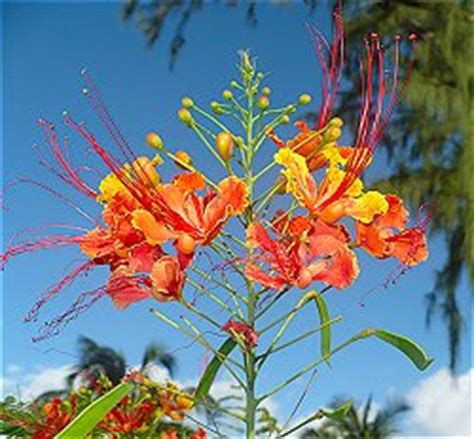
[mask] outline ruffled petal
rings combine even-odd
[[[129,268],[125,267],[118,267],[112,274],[109,279],[106,289],[107,293],[111,298],[114,303],[119,309],[123,309],[127,307],[131,304],[151,297],[149,288],[145,284],[142,279],[135,277]]]
[[[370,191],[357,198],[350,199],[345,208],[345,214],[365,224],[371,223],[375,217],[385,214],[388,210],[389,204],[384,195],[376,191]]]
[[[152,284],[152,289],[151,293],[156,300],[164,302],[175,300],[180,300],[186,277],[184,272],[181,267],[178,260],[174,257],[170,256],[164,256],[153,265],[150,276]]]
[[[360,270],[355,253],[342,241],[330,235],[320,235],[312,238],[312,244],[316,250],[315,253],[319,256],[324,256],[325,258],[306,267],[310,272],[314,281],[320,281],[340,289],[346,288],[352,284],[359,275]]]
[[[425,232],[419,228],[416,227],[408,229],[386,240],[393,245],[393,256],[397,258],[405,265],[410,266],[414,266],[426,260],[429,254]]]

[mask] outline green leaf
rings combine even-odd
[[[329,322],[330,318],[328,308],[326,302],[321,294],[315,292],[314,299],[317,307],[321,325],[321,353],[327,364],[330,366],[331,340],[331,326]]]
[[[0,421],[0,433],[3,437],[4,434],[7,437],[25,437],[29,435],[30,433],[28,430],[20,426],[11,425],[6,422],[2,421]]]
[[[353,404],[353,400],[349,400],[341,406],[331,410],[323,409],[321,411],[322,415],[328,418],[338,421],[340,421],[344,420],[347,415]]]
[[[216,354],[207,367],[196,389],[195,396],[195,401],[204,401],[207,396],[209,392],[213,382],[216,377],[217,373],[223,362],[236,346],[236,342],[232,338],[228,338],[221,346]]]
[[[381,340],[393,346],[405,354],[419,370],[425,370],[434,360],[428,356],[426,352],[416,343],[408,338],[382,329],[374,329],[373,334]]]
[[[135,384],[131,382],[123,382],[92,403],[73,420],[65,429],[55,436],[55,439],[64,439],[74,437],[86,437],[103,418],[127,395],[134,389]]]

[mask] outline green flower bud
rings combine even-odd
[[[191,98],[187,97],[184,97],[181,102],[182,102],[183,107],[187,108],[188,109],[193,107],[194,105],[194,103]]]
[[[191,126],[193,121],[193,118],[191,114],[188,109],[184,108],[180,108],[178,112],[178,118],[184,123],[188,126]]]
[[[231,91],[229,90],[224,90],[222,94],[223,98],[226,100],[231,100],[233,97],[233,95]]]
[[[329,121],[329,125],[339,128],[343,128],[342,127],[344,123],[343,120],[339,117],[334,117]]]
[[[210,106],[212,110],[214,113],[219,115],[224,113],[224,112],[220,104],[216,101],[212,101],[210,104]]]
[[[323,138],[325,142],[332,142],[337,141],[342,134],[342,130],[336,126],[330,126],[324,134]]]
[[[257,101],[257,105],[260,110],[264,110],[268,108],[270,104],[270,101],[268,97],[266,96],[260,96]]]
[[[269,96],[271,93],[271,89],[268,87],[264,87],[261,92],[263,96]]]
[[[299,102],[298,100],[299,105],[307,105],[312,101],[312,97],[308,94],[302,94],[299,98]]]

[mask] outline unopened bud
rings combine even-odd
[[[182,102],[183,107],[187,108],[188,109],[193,107],[194,105],[194,103],[192,99],[188,97],[184,97],[181,102]]]
[[[181,253],[186,254],[192,254],[194,251],[196,246],[196,242],[190,235],[186,234],[183,234],[179,236],[179,237],[176,244],[176,247]]]
[[[280,120],[282,124],[288,124],[290,123],[290,119],[288,115],[283,115]]]
[[[220,155],[225,161],[229,160],[232,156],[233,152],[234,141],[232,137],[228,132],[223,131],[218,134],[216,138],[216,148]]]
[[[184,108],[180,108],[178,112],[178,118],[184,123],[190,127],[193,121],[193,118],[191,114],[188,109]]]
[[[298,102],[300,106],[301,105],[307,105],[312,101],[312,97],[308,94],[302,94],[299,98]]]
[[[330,126],[326,132],[325,132],[323,137],[325,142],[330,142],[337,141],[340,137],[342,133],[341,129],[335,126]]]
[[[264,110],[268,108],[270,104],[270,101],[268,97],[266,96],[261,96],[258,98],[257,105],[260,110]]]
[[[222,94],[223,98],[226,100],[231,100],[233,97],[233,95],[231,91],[229,90],[224,90]]]
[[[160,136],[155,132],[149,132],[146,137],[146,141],[148,145],[152,148],[160,150],[164,149],[163,148],[163,142]]]
[[[219,103],[215,101],[212,101],[210,104],[210,106],[212,110],[214,113],[219,115],[224,113],[224,111]]]
[[[329,125],[332,126],[339,128],[343,128],[342,127],[344,123],[343,120],[339,117],[334,117],[329,121]]]
[[[189,170],[189,167],[185,165],[191,165],[192,163],[192,159],[189,155],[189,154],[184,151],[180,150],[174,154],[176,159],[175,164],[179,167],[186,170]]]

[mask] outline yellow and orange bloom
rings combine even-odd
[[[175,421],[182,421],[187,413],[194,407],[194,402],[191,396],[180,389],[175,384],[168,382],[165,387],[159,391],[159,395],[160,409],[163,414]]]
[[[343,191],[339,191],[348,171],[341,169],[338,165],[342,162],[337,151],[330,151],[327,156],[332,163],[327,170],[319,186],[307,166],[305,159],[300,155],[288,148],[283,148],[275,156],[275,161],[284,167],[282,173],[286,179],[286,191],[292,194],[310,214],[317,217],[330,224],[335,223],[345,216],[349,216],[364,223],[370,223],[375,216],[387,212],[388,204],[383,195],[375,191],[363,192],[363,183],[358,177]]]
[[[133,403],[127,395],[111,412],[106,415],[99,425],[99,428],[110,433],[117,433],[119,438],[121,433],[128,435],[132,433],[145,432],[150,426],[150,420],[153,416],[153,413],[156,409],[156,403],[148,399],[138,404]]]
[[[386,213],[377,217],[372,223],[366,224],[358,222],[356,225],[356,244],[373,256],[377,258],[382,258],[394,257],[400,260],[404,265],[409,266],[417,265],[428,258],[428,250],[426,238],[425,227],[423,224],[409,228],[405,227],[408,221],[408,212],[404,207],[401,199],[394,195],[386,195],[389,207]]]

